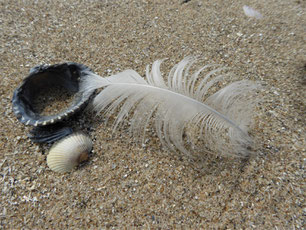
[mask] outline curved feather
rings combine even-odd
[[[130,129],[133,136],[137,139],[141,139],[152,118],[155,125],[156,132],[163,145],[173,150],[177,149],[189,155],[190,151],[185,146],[184,135],[194,149],[199,139],[203,141],[207,149],[224,154],[233,154],[237,156],[246,156],[250,153],[249,149],[253,143],[248,133],[248,129],[252,122],[253,110],[256,100],[249,100],[259,86],[255,83],[246,80],[238,81],[228,85],[209,96],[209,91],[213,85],[222,80],[226,75],[214,76],[225,68],[218,68],[211,71],[202,78],[199,77],[201,72],[211,66],[205,66],[200,69],[190,76],[189,72],[192,64],[197,60],[192,57],[187,57],[172,68],[168,76],[166,84],[159,69],[162,60],[154,61],[151,71],[148,65],[145,80],[138,73],[132,70],[127,70],[115,75],[106,78],[90,73],[91,77],[85,79],[81,85],[81,90],[86,91],[102,88],[101,92],[93,99],[93,108],[98,112],[102,112],[108,117],[118,112],[114,125],[114,129],[131,114],[131,124]]]

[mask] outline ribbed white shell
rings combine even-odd
[[[49,154],[47,157],[47,163],[50,168],[54,171],[64,173],[62,172],[67,172],[71,170],[79,164],[79,158],[82,153],[89,153],[92,148],[92,141],[88,136],[83,133],[78,132],[70,135],[64,138],[58,142],[53,145],[49,152]]]

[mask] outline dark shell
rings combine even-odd
[[[79,92],[79,84],[81,79],[88,76],[88,72],[92,72],[89,68],[84,65],[70,62],[67,63],[59,64],[49,66],[43,65],[32,68],[29,75],[25,78],[20,86],[14,92],[12,102],[13,106],[13,110],[19,121],[26,125],[37,126],[46,126],[60,121],[74,114],[86,105],[94,91],[87,93]],[[38,113],[34,111],[33,104],[35,96],[39,93],[39,90],[48,87],[52,87],[55,86],[60,86],[64,88],[68,91],[74,94],[75,99],[71,106],[62,112],[60,113],[48,116],[42,116]]]
[[[72,134],[73,131],[72,128],[63,126],[63,125],[51,125],[47,126],[42,126],[34,127],[30,132],[28,135],[32,142],[39,143],[51,143],[63,138],[64,137],[68,135]]]

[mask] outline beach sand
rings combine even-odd
[[[1,65],[0,171],[1,192],[0,201],[0,229],[101,229],[108,228],[121,229],[125,228],[162,229],[303,229],[305,222],[305,113],[305,61],[305,1],[260,0],[252,1],[233,0],[227,1],[181,0],[137,1],[71,1],[12,1],[4,0],[0,2],[1,18]],[[258,96],[261,101],[256,111],[255,127],[250,133],[259,144],[256,155],[246,160],[212,154],[208,154],[195,160],[181,154],[163,149],[155,135],[147,134],[147,145],[141,146],[131,139],[124,127],[113,135],[111,124],[103,124],[103,117],[84,112],[77,117],[77,127],[89,133],[94,142],[94,148],[89,161],[71,173],[61,174],[52,172],[45,162],[50,145],[34,144],[26,136],[31,127],[26,127],[18,121],[12,111],[11,99],[14,90],[29,73],[30,68],[40,64],[52,64],[70,61],[85,64],[102,77],[132,68],[144,76],[146,66],[158,59],[168,58],[162,66],[165,75],[172,66],[188,55],[204,57],[204,64],[216,63],[229,67],[238,80],[248,79],[260,82],[264,88]],[[254,8],[264,15],[262,19],[248,18],[243,11],[244,4]]]

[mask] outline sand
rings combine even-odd
[[[233,0],[227,1],[218,0],[212,1],[191,0],[129,1],[12,1],[4,0],[0,2],[1,18],[1,70],[0,169],[1,195],[0,200],[0,229],[120,229],[124,228],[149,229],[303,229],[305,222],[305,83],[305,1],[260,0],[252,1]],[[258,150],[255,156],[245,160],[210,153],[195,161],[179,153],[168,151],[161,146],[157,138],[148,134],[146,146],[137,145],[128,135],[125,127],[112,136],[111,124],[103,124],[103,117],[97,117],[85,112],[77,117],[77,127],[88,132],[94,141],[94,149],[89,162],[70,173],[60,174],[51,171],[46,164],[46,156],[50,146],[31,143],[27,136],[29,128],[18,122],[12,111],[11,102],[13,91],[29,73],[30,68],[40,64],[54,64],[69,61],[85,64],[103,77],[131,68],[144,75],[146,66],[159,58],[168,58],[161,69],[166,72],[176,63],[190,54],[204,57],[205,64],[216,63],[229,67],[238,79],[248,79],[260,82],[265,87],[259,96],[261,101],[256,111],[256,127],[250,132],[258,142]],[[248,18],[243,12],[242,5],[248,5],[261,12],[263,19]]]

